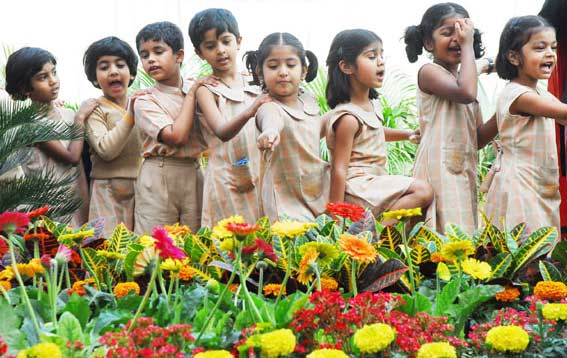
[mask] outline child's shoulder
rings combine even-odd
[[[366,111],[360,107],[350,102],[342,103],[338,105],[324,116],[324,119],[331,125],[339,119],[346,115],[350,115],[356,119],[361,125],[366,125],[372,128],[377,128],[381,126],[382,120],[381,106],[377,100],[372,101],[373,111]]]

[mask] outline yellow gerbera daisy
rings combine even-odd
[[[319,253],[318,260],[320,266],[327,266],[337,257],[339,253],[337,248],[333,244],[321,242],[309,242],[304,244],[299,247],[299,252],[302,257],[308,249],[313,248]]]
[[[471,241],[465,240],[457,240],[455,241],[451,241],[443,244],[441,251],[441,255],[445,258],[452,260],[460,261],[471,255],[475,254],[475,248]]]
[[[402,209],[384,212],[383,215],[384,220],[389,220],[391,219],[400,220],[404,218],[408,218],[410,217],[423,215],[422,214],[421,208],[415,208],[413,209]]]
[[[296,221],[288,220],[282,221],[276,221],[271,227],[272,234],[276,234],[283,238],[285,237],[290,238],[294,238],[294,237],[305,233],[309,229],[313,227],[317,227],[317,223],[304,223]]]
[[[488,263],[471,258],[467,258],[461,262],[462,271],[467,274],[476,279],[484,280],[490,278],[492,273],[491,271],[491,267]]]
[[[226,238],[233,237],[233,233],[227,230],[225,226],[229,223],[244,223],[245,221],[243,217],[238,215],[236,215],[219,221],[213,228],[211,236],[219,240],[225,239]]]
[[[316,264],[316,261],[319,255],[318,251],[314,248],[311,247],[306,250],[299,264],[297,280],[304,285],[313,280],[313,265]]]

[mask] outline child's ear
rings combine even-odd
[[[342,72],[347,75],[352,75],[354,72],[353,66],[349,64],[347,64],[344,60],[340,60],[338,64],[338,66],[341,71]]]
[[[520,66],[521,64],[521,59],[518,53],[515,51],[509,50],[506,55],[506,59],[514,66]]]
[[[240,50],[241,43],[242,41],[242,37],[240,36],[236,38],[237,48],[237,50]]]
[[[199,48],[194,48],[195,55],[196,53],[200,59],[205,60],[203,57],[202,53]]]
[[[180,49],[175,53],[176,59],[176,63],[180,64],[183,63],[184,57],[184,49]]]
[[[433,52],[434,48],[434,44],[432,39],[426,39],[423,41],[424,47],[429,53]]]

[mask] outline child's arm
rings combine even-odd
[[[330,193],[330,202],[343,202],[345,197],[346,185],[346,178],[351,156],[352,148],[355,136],[359,129],[359,124],[356,118],[350,114],[346,114],[340,118],[334,123],[335,137],[335,148],[333,152],[332,159]]]
[[[79,140],[71,141],[68,147],[64,146],[57,140],[40,143],[37,146],[50,157],[57,161],[75,166],[80,163],[83,147],[84,139],[82,138]],[[93,99],[85,101],[75,115],[74,120],[75,124],[79,124],[83,128],[85,120],[99,104]]]
[[[202,87],[197,90],[197,99],[200,108],[203,113],[206,122],[218,138],[225,142],[231,139],[238,134],[242,127],[247,123],[249,119],[255,116],[258,109],[261,105],[272,100],[268,94],[263,94],[257,97],[251,105],[243,112],[234,117],[229,121],[224,121],[216,103],[215,96],[210,90],[205,87]]]
[[[529,114],[536,117],[541,116],[554,119],[561,124],[567,125],[567,105],[554,98],[551,100],[532,92],[526,92],[518,97],[512,104],[509,110],[511,114]]]
[[[261,133],[257,139],[257,145],[260,150],[265,150],[269,149],[274,151],[280,141],[280,134],[284,126],[284,121],[276,105],[272,105],[271,103],[267,103],[259,108],[256,115],[256,124]]]
[[[459,19],[455,24],[455,31],[457,34],[457,42],[459,43],[461,52],[461,65],[457,78],[436,66],[430,65],[423,66],[418,75],[418,84],[420,89],[424,92],[442,97],[458,103],[466,104],[474,102],[477,96],[477,73],[473,45],[473,39],[474,27],[470,19]]]
[[[477,129],[477,145],[479,150],[483,148],[494,139],[494,138],[498,133],[498,129],[497,125],[496,114],[494,114],[489,120]]]
[[[389,142],[392,141],[400,141],[407,140],[415,144],[419,144],[421,138],[419,129],[415,130],[395,129],[384,127],[385,140]]]

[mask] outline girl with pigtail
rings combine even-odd
[[[422,66],[418,73],[417,103],[421,134],[421,142],[415,159],[414,176],[430,183],[434,191],[434,201],[427,211],[426,218],[428,225],[440,232],[444,232],[447,223],[454,223],[470,235],[477,229],[477,150],[487,144],[497,133],[495,116],[484,125],[477,99],[477,86],[478,74],[475,59],[480,58],[484,53],[480,32],[474,26],[467,11],[460,5],[453,3],[441,3],[432,6],[426,11],[419,26],[409,26],[405,32],[406,53],[410,62],[415,62],[424,49],[431,53],[434,62]],[[488,59],[483,62],[481,72],[490,73],[495,65],[492,60]]]
[[[300,41],[294,36],[288,33],[272,33],[263,40],[257,51],[248,52],[245,56],[246,66],[253,74],[254,81],[274,99],[260,106],[256,114],[256,125],[261,134],[257,140],[258,148],[262,151],[261,176],[261,212],[272,220],[278,220],[284,213],[293,219],[304,221],[312,220],[318,215],[324,212],[328,199],[329,175],[329,165],[320,157],[320,139],[324,133],[324,124],[320,117],[318,104],[313,95],[303,91],[300,87],[301,81],[311,82],[317,75],[318,63],[314,54],[310,51],[306,51]]]

